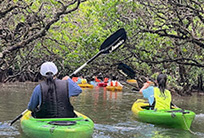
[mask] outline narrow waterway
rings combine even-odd
[[[196,114],[195,120],[193,121],[191,129],[194,133],[194,135],[188,131],[181,130],[170,128],[166,128],[157,126],[150,124],[140,122],[135,120],[132,115],[131,108],[132,105],[136,99],[143,98],[139,93],[134,92],[126,87],[122,92],[112,92],[108,91],[104,88],[97,87],[92,89],[83,89],[83,92],[77,97],[73,97],[71,101],[75,109],[80,112],[87,116],[93,120],[95,124],[93,138],[160,138],[158,137],[166,138],[199,138],[204,137],[204,96],[196,94],[186,97],[174,96],[173,100],[176,105],[184,109],[193,110]],[[13,83],[9,84],[0,84],[0,138],[28,138],[22,133],[19,121],[13,124],[13,126],[9,126],[10,122],[23,111],[26,109],[29,100],[32,93],[32,91],[36,84],[34,83]]]

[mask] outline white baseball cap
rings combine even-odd
[[[50,72],[54,75],[53,76],[57,74],[58,70],[56,66],[53,62],[46,62],[42,64],[41,67],[40,72],[42,76],[47,76],[46,73]]]

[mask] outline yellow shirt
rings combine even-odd
[[[81,79],[81,83],[84,84],[88,83],[87,82],[87,80],[85,79]]]
[[[160,89],[158,87],[154,87],[154,93],[155,101],[155,105],[154,109],[160,110],[163,109],[170,109],[171,99],[171,94],[169,90],[165,89],[164,93],[160,92]]]

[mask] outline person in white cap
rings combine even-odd
[[[56,74],[58,73],[58,70],[56,66],[53,62],[46,62],[41,65],[40,72],[40,74],[45,77],[45,81],[44,81],[37,85],[34,89],[28,105],[28,110],[32,111],[32,113],[33,117],[40,118],[69,118],[76,117],[76,114],[74,113],[74,109],[70,102],[70,97],[73,96],[78,96],[82,91],[82,89],[74,82],[70,78],[66,76],[63,80],[60,80],[56,78]]]

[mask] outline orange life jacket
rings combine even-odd
[[[104,78],[104,83],[107,83],[109,79],[110,78]]]
[[[98,82],[100,82],[100,80],[96,77],[95,76],[95,81]]]
[[[118,86],[118,82],[116,80],[115,85],[116,86]],[[114,86],[112,80],[110,86]]]
[[[78,77],[72,77],[72,79],[75,83],[76,81],[77,83]]]

